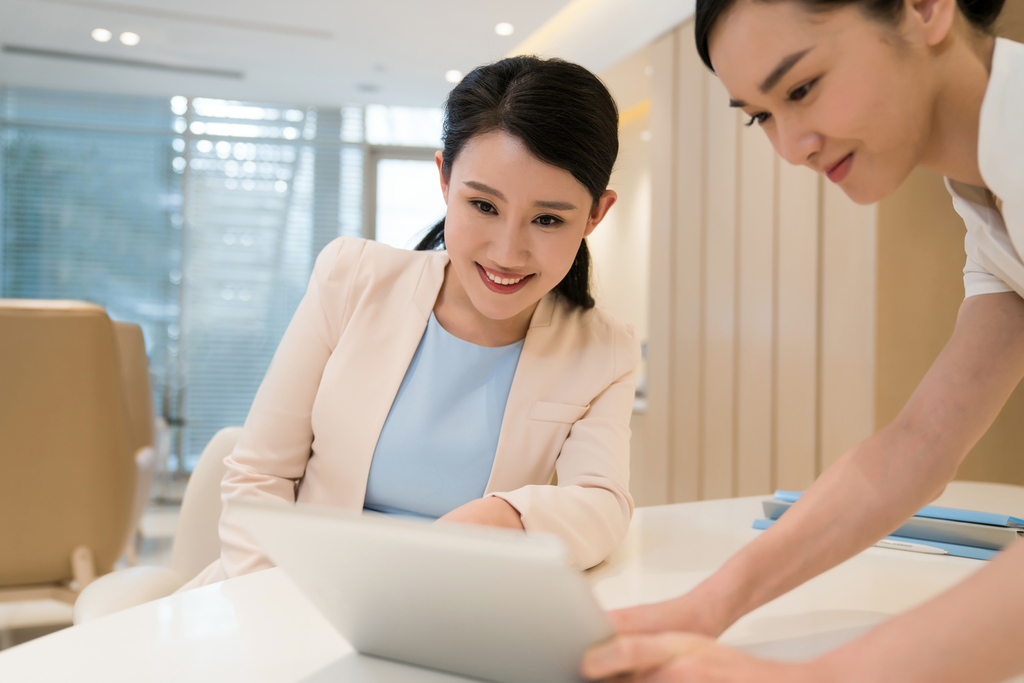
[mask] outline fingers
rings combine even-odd
[[[685,633],[662,633],[650,635],[622,635],[608,643],[595,648],[586,654],[581,666],[581,672],[585,678],[598,679],[637,672],[643,672],[662,666],[674,658],[691,656],[713,645],[714,641],[704,636]]]

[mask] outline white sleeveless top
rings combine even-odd
[[[981,110],[978,149],[980,172],[989,190],[946,179],[946,186],[953,198],[953,206],[966,224],[965,250],[967,257],[964,273],[965,296],[1014,291],[1024,298],[1024,156],[1024,45],[997,37],[990,78]]]

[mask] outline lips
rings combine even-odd
[[[825,175],[834,183],[841,183],[847,176],[851,168],[854,154],[850,153],[844,157],[830,168],[825,171]]]
[[[527,284],[533,276],[533,274],[526,274],[504,273],[493,271],[486,269],[479,264],[476,264],[481,279],[485,285],[492,291],[504,294],[510,294],[516,292]]]

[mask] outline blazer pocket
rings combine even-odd
[[[534,406],[529,415],[529,419],[539,421],[561,423],[573,423],[582,418],[591,406],[580,406],[569,404],[553,403],[537,401]]]

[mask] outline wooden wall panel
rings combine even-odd
[[[672,435],[670,500],[676,502],[700,500],[700,421],[701,399],[704,244],[706,177],[704,171],[707,155],[707,130],[706,105],[709,74],[691,48],[692,38],[684,31],[674,31],[677,37],[675,103],[676,112],[673,157],[674,242],[671,266],[673,273],[673,290],[664,294],[671,297],[673,322],[671,375],[673,402],[670,413]]]
[[[783,489],[802,490],[812,483],[816,475],[817,457],[818,363],[819,213],[818,198],[819,178],[810,170],[783,163],[779,165],[777,206],[779,226],[778,235],[776,341],[776,485]]]
[[[648,364],[648,409],[642,421],[645,447],[659,455],[647,455],[636,486],[643,486],[643,504],[769,493],[774,488],[805,489],[836,455],[872,429],[874,384],[872,340],[874,332],[875,209],[855,206],[808,169],[792,167],[778,159],[760,130],[743,128],[722,84],[704,68],[692,47],[692,27],[688,22],[654,44],[655,64],[651,117],[653,198],[650,264],[650,330]]]
[[[735,431],[736,332],[737,228],[737,160],[739,121],[737,113],[728,108],[728,94],[718,78],[710,79],[706,101],[707,132],[705,257],[704,268],[704,330],[701,427],[702,431],[702,499],[726,498],[733,495]]]
[[[834,183],[823,181],[821,234],[822,238],[821,331],[821,402],[819,473],[850,448],[874,432],[874,398],[876,275],[876,206],[857,206]]]
[[[647,378],[648,409],[633,431],[644,441],[643,462],[633,461],[631,468],[631,489],[639,504],[654,505],[670,502],[670,475],[672,386],[672,312],[675,304],[672,296],[674,275],[673,250],[675,231],[674,137],[678,118],[675,107],[677,32],[670,32],[652,45],[652,104],[650,118],[651,141],[652,187],[650,258],[650,303]]]
[[[737,379],[737,418],[736,495],[745,496],[769,493],[773,490],[774,378],[775,248],[777,224],[775,207],[777,158],[767,138],[759,130],[745,130],[740,136],[738,226],[738,279],[739,295]]]

